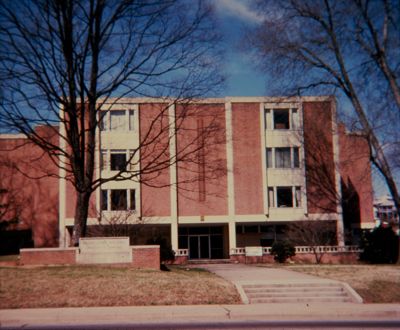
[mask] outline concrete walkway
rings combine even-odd
[[[245,264],[202,264],[195,266],[206,269],[229,281],[236,283],[240,282],[244,282],[248,283],[253,282],[255,283],[269,281],[296,281],[306,281],[310,280],[325,281],[329,281],[329,280],[314,276],[288,270],[277,268],[263,267]]]
[[[356,291],[350,287],[347,283],[318,277],[284,269],[278,268],[262,267],[254,265],[238,264],[203,264],[202,267],[233,283],[236,287],[244,304],[267,303],[290,303],[301,302],[306,303],[319,302],[323,303],[332,302],[345,302],[362,303],[363,301]]]

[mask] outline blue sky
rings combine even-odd
[[[251,7],[251,3],[255,0],[212,0],[215,6],[216,15],[221,27],[226,49],[225,70],[227,77],[226,86],[221,96],[259,96],[268,95],[268,86],[266,86],[267,77],[265,72],[262,72],[255,67],[254,62],[250,56],[240,51],[243,35],[243,31],[248,27],[253,26],[262,22],[263,17]],[[373,170],[373,184],[376,197],[388,193],[385,183],[377,173]],[[349,103],[342,100],[340,106],[342,111],[352,113]]]
[[[252,0],[213,0],[215,7],[217,17],[221,27],[224,40],[224,46],[226,47],[225,70],[227,77],[226,86],[221,96],[259,96],[266,95],[265,75],[256,69],[253,62],[249,56],[240,51],[240,47],[242,42],[243,32],[245,28],[261,22],[262,18],[256,12],[252,10],[250,4]]]

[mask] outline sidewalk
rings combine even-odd
[[[0,327],[18,327],[35,326],[90,325],[125,324],[134,323],[163,324],[184,322],[229,321],[246,321],[287,320],[396,320],[400,322],[400,304],[376,304],[329,303],[325,304],[268,304],[246,305],[201,305],[181,306],[115,307],[71,308],[0,310]]]

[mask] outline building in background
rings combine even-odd
[[[187,254],[190,259],[214,259],[229,258],[237,249],[249,246],[271,246],[274,241],[285,237],[285,229],[292,224],[310,220],[325,222],[336,238],[332,245],[342,245],[355,243],[360,230],[373,227],[372,188],[368,146],[363,136],[346,133],[345,128],[337,125],[334,97],[275,98],[263,97],[229,97],[197,100],[186,104],[169,104],[166,100],[132,98],[122,99],[103,108],[101,128],[97,135],[96,176],[108,179],[122,170],[128,177],[130,172],[138,171],[142,173],[140,179],[111,180],[101,186],[92,196],[88,222],[90,235],[130,235],[133,244],[143,244],[155,236],[164,236],[179,254]],[[44,225],[49,223],[56,234],[54,238],[62,248],[69,245],[72,231],[75,200],[73,187],[64,179],[66,170],[59,169],[60,179],[55,192],[57,203],[50,198],[47,203],[57,210],[58,222],[48,220],[48,215],[41,216]],[[151,167],[152,162],[169,163],[155,172],[145,170]],[[187,151],[191,156],[181,160],[179,156]],[[36,246],[43,246],[42,241],[34,239]],[[156,159],[151,158],[154,154],[162,155]],[[3,143],[11,143],[9,139],[2,139]],[[187,112],[192,114],[180,121]],[[11,152],[7,152],[8,157],[13,157]]]
[[[374,212],[375,220],[377,221],[377,225],[390,226],[398,233],[399,227],[399,218],[395,206],[393,199],[390,195],[385,195],[373,200]]]

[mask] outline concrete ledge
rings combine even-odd
[[[79,248],[29,248],[29,249],[20,249],[20,265],[73,265],[78,263],[83,264],[88,264],[79,259]],[[104,264],[104,260],[106,260],[108,264],[119,264],[138,268],[160,270],[160,245],[145,245],[141,246],[128,246],[130,259],[126,262],[119,260],[113,258],[119,253],[113,252],[108,255],[103,249],[99,253],[105,253],[105,257],[97,262],[87,262],[91,264]],[[90,252],[87,257],[92,257],[95,259],[96,255],[91,256]]]
[[[35,249],[20,249],[20,265],[48,265],[52,264],[56,265],[67,264],[76,264],[76,256],[78,249],[76,248],[67,248],[63,249],[57,248],[39,248]]]
[[[359,256],[359,252],[338,252],[336,253],[324,253],[321,260],[321,264],[339,264],[343,263],[348,264],[354,264],[358,262]],[[258,263],[275,263],[274,256],[270,254],[264,254],[261,256],[247,256],[243,254],[234,254],[229,257],[232,262],[239,263],[251,264]],[[310,264],[315,263],[315,257],[313,253],[300,253],[302,254],[297,254],[289,259],[287,259],[295,263],[306,263]]]

